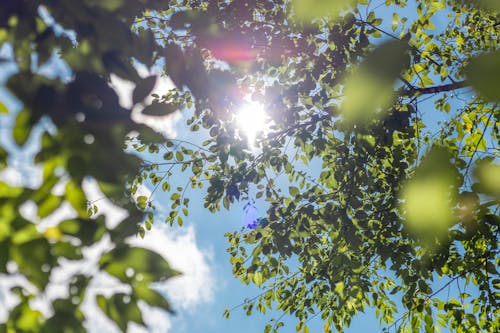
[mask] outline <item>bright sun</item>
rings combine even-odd
[[[241,108],[236,114],[237,119],[237,123],[239,128],[247,138],[249,145],[253,145],[258,134],[266,130],[268,126],[269,119],[266,114],[263,105],[257,102],[249,102],[241,107]]]

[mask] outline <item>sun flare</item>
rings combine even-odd
[[[238,127],[246,137],[248,141],[249,145],[253,145],[255,141],[258,134],[264,132],[268,126],[269,119],[264,109],[263,105],[257,102],[249,102],[241,107],[241,108],[236,114]]]

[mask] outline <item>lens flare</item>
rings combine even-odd
[[[254,145],[257,135],[265,131],[268,126],[269,119],[264,109],[263,105],[257,102],[249,102],[241,107],[241,109],[236,113],[236,117],[238,126],[241,131],[246,137],[248,141],[249,145]]]

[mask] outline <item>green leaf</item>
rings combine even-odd
[[[80,217],[87,217],[87,201],[84,193],[80,186],[76,185],[71,179],[66,185],[65,198],[72,206],[77,212]]]
[[[9,111],[5,104],[1,102],[0,103],[0,114],[5,114],[9,113]]]
[[[134,247],[135,248],[122,248],[116,249],[103,255],[99,263],[110,274],[116,277],[123,282],[128,282],[131,278],[126,276],[126,272],[129,267],[136,272],[141,274],[144,281],[156,282],[165,280],[180,274],[172,269],[165,260],[158,254],[147,249]]]
[[[261,272],[256,272],[255,274],[254,272],[252,279],[255,284],[259,287],[261,286],[264,280],[263,281],[263,276]]]
[[[355,4],[356,0],[339,0],[335,1],[323,0],[293,0],[292,5],[295,12],[299,20],[311,20],[316,18],[325,17],[334,18],[339,15],[343,11],[348,9]]]
[[[62,199],[61,197],[50,194],[39,204],[38,209],[38,214],[40,218],[43,218],[48,216],[54,212],[61,204],[62,203]]]
[[[180,162],[184,160],[184,154],[183,156],[182,152],[178,151],[175,154],[175,156],[176,160]]]
[[[55,263],[55,259],[51,253],[49,244],[45,238],[39,238],[11,248],[12,257],[19,267],[20,273],[26,276],[32,284],[43,290],[48,283],[51,269]]]
[[[145,302],[154,307],[158,307],[171,313],[173,313],[173,311],[170,306],[170,305],[164,297],[156,291],[147,286],[143,284],[139,284],[134,287],[133,292],[136,298]]]
[[[14,198],[18,196],[23,192],[23,188],[19,187],[12,187],[2,181],[0,181],[0,198]]]
[[[15,324],[18,329],[24,331],[36,331],[40,325],[43,318],[41,312],[32,309],[27,305],[21,303],[18,309]]]
[[[446,236],[448,229],[456,220],[453,211],[457,198],[457,185],[456,181],[458,172],[449,160],[449,155],[446,150],[439,148],[433,148],[425,157],[417,170],[413,179],[404,185],[401,195],[402,209],[406,218],[405,223],[410,230],[422,238],[423,241],[429,244],[437,237],[442,237]]]
[[[500,101],[500,90],[498,86],[498,77],[500,77],[500,51],[495,51],[497,52],[483,54],[471,59],[468,65],[465,69],[468,78],[474,89],[487,99],[493,101]]]
[[[95,1],[95,4],[100,7],[109,11],[114,11],[118,9],[123,6],[123,4],[124,0],[108,0],[104,1]]]
[[[97,295],[96,299],[99,307],[107,316],[117,324],[122,331],[126,331],[128,322],[132,321],[141,325],[144,325],[141,312],[137,305],[135,301],[131,301],[131,297],[128,295],[123,293],[119,293],[107,298],[102,295]]]
[[[341,106],[341,112],[346,122],[350,125],[362,125],[370,122],[375,119],[383,117],[389,110],[395,96],[394,89],[394,84],[398,76],[408,65],[409,61],[409,57],[407,53],[408,47],[407,43],[400,41],[388,42],[380,46],[366,58],[366,59],[352,74],[347,77],[344,90],[345,92],[345,99]]]
[[[83,258],[83,256],[80,248],[71,244],[72,243],[66,242],[58,242],[52,246],[52,252],[55,256],[59,257],[63,257],[67,258],[71,260],[79,260]]]
[[[31,114],[28,109],[23,109],[18,113],[13,130],[12,134],[15,141],[17,145],[22,146],[28,139],[31,132]]]
[[[103,217],[96,220],[90,219],[80,219],[68,220],[61,222],[58,226],[58,228],[62,234],[69,235],[77,238],[81,241],[83,245],[87,246],[93,243],[98,241],[103,235],[105,230],[106,230]]]
[[[146,209],[148,201],[148,197],[144,196],[138,196],[137,199],[137,203],[140,209],[144,210],[145,209]]]
[[[474,188],[477,191],[489,195],[498,199],[500,199],[500,165],[496,164],[491,161],[487,159],[481,159],[476,162],[476,167],[474,170],[474,174],[478,181]]]
[[[496,11],[500,11],[500,3],[496,2],[498,1],[486,0],[467,0],[469,1],[476,5],[476,6],[490,10],[494,12]]]

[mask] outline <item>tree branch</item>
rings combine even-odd
[[[422,95],[429,94],[433,94],[455,90],[463,88],[468,86],[469,82],[465,80],[448,84],[426,87],[424,88],[416,87],[410,84],[404,79],[404,83],[406,84],[407,88],[403,90],[403,96],[413,96],[417,94]]]

